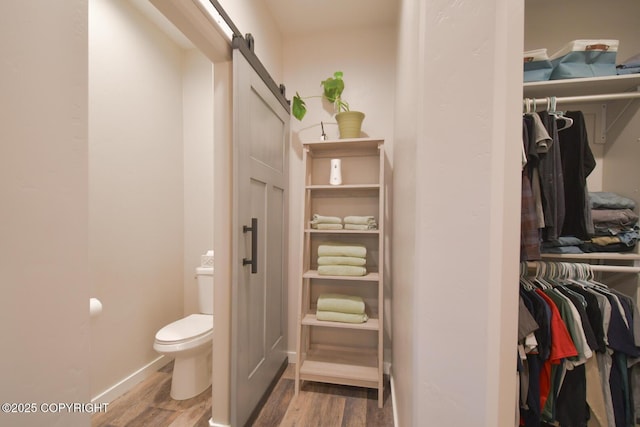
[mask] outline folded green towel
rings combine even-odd
[[[355,224],[345,223],[344,228],[344,229],[351,230],[373,230],[377,229],[377,224],[373,223],[373,224],[366,225],[362,224]]]
[[[346,323],[365,323],[368,319],[368,315],[364,314],[343,313],[330,311],[324,311],[318,310],[316,314],[316,319],[323,321],[330,321]]]
[[[323,256],[318,258],[318,265],[343,265],[364,266],[366,263],[366,259],[358,257],[336,256]]]
[[[367,274],[366,268],[365,267],[346,265],[319,265],[318,268],[318,274],[321,275],[347,276],[363,276]]]
[[[312,223],[312,228],[320,230],[339,230],[343,229],[343,228],[342,224],[328,223]]]
[[[318,296],[317,307],[317,311],[329,311],[343,313],[360,314],[364,314],[365,310],[365,305],[363,300],[360,296],[355,296],[339,294],[322,294]]]
[[[371,216],[348,216],[344,217],[344,223],[357,224],[364,225],[368,225],[372,223],[375,223],[375,217]]]
[[[312,219],[312,223],[316,223],[317,224],[322,223],[341,224],[343,220],[339,217],[331,216],[323,216],[318,214],[314,214]]]
[[[318,250],[318,256],[344,256],[357,257],[366,258],[366,247],[359,245],[345,245],[327,244],[325,245],[319,245]]]

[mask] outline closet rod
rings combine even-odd
[[[564,104],[590,102],[608,101],[640,98],[640,91],[635,92],[613,93],[608,94],[590,95],[581,96],[559,97],[555,98],[557,104]],[[541,111],[545,110],[548,106],[550,97],[543,98],[524,98],[536,106],[536,110]]]
[[[632,273],[640,273],[640,267],[628,266],[603,265],[591,265],[590,268],[592,271],[599,272],[611,272]]]
[[[591,271],[596,272],[611,272],[628,273],[632,273],[636,274],[640,273],[640,267],[632,266],[624,266],[608,265],[592,264],[588,264]],[[528,262],[528,268],[534,269],[538,267],[535,261],[533,262]]]

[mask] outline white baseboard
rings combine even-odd
[[[229,425],[223,424],[219,424],[214,422],[212,418],[210,418],[209,421],[209,426],[212,427],[230,427]]]
[[[171,358],[164,355],[161,355],[153,361],[139,369],[91,399],[91,403],[109,403],[119,397],[150,376],[171,361]]]
[[[390,374],[390,390],[392,402],[393,413],[394,427],[399,427],[397,407],[395,395],[395,392],[394,379],[392,374]]]

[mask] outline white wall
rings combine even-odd
[[[252,0],[219,0],[219,3],[230,17],[243,36],[250,32],[255,39],[255,52],[258,57],[276,83],[281,84],[283,77],[283,54],[282,45],[284,41],[277,27],[269,9],[266,6],[265,2]]]
[[[87,188],[87,0],[73,0],[58,2],[10,0],[0,2],[0,94],[0,196],[2,206],[0,212],[0,327],[3,343],[0,358],[0,401],[45,403],[54,402],[88,402],[90,398],[89,385],[89,338],[87,248],[88,231]],[[90,414],[61,412],[53,414],[41,412],[39,405],[35,414],[0,414],[0,424],[15,426],[87,426]]]
[[[419,29],[422,21],[420,3],[416,1],[403,1],[398,29],[396,88],[394,147],[394,175],[392,217],[393,236],[391,258],[391,272],[393,279],[392,304],[392,376],[394,381],[395,409],[398,415],[400,426],[418,425],[414,420],[413,408],[417,399],[413,397],[414,365],[413,349],[415,336],[422,327],[414,324],[415,310],[423,311],[413,305],[416,289],[416,260],[415,251],[417,235],[414,225],[418,223],[416,216],[417,161],[416,157],[417,145],[421,139],[416,124],[420,119],[419,112],[423,111],[423,101],[419,96],[419,90],[424,84],[420,74],[424,67],[424,58],[418,54],[423,42],[419,37]]]
[[[184,314],[198,313],[197,294],[197,281],[194,270],[200,265],[200,256],[213,248],[213,216],[214,202],[213,179],[213,118],[213,64],[196,49],[192,49],[183,53],[183,116],[184,150],[183,168],[184,178]]]
[[[94,396],[159,357],[153,348],[154,336],[158,329],[183,315],[183,194],[182,55],[180,50],[147,20],[127,1],[91,0],[89,12],[89,124],[90,144],[89,155],[90,275],[93,295],[103,302],[104,312],[92,321],[91,387]]]
[[[456,3],[434,0],[427,3],[408,0],[403,2],[398,51],[398,97],[396,105],[396,139],[394,147],[395,189],[393,257],[393,371],[400,425],[418,425],[425,422],[434,425],[513,426],[515,414],[515,360],[520,183],[518,152],[520,132],[522,21],[523,2],[486,1],[481,3]],[[414,133],[403,128],[402,123],[416,118]],[[408,160],[408,169],[415,165],[415,174],[402,170],[401,160]]]
[[[90,267],[92,294],[102,301],[104,309],[102,314],[92,320],[92,396],[101,393],[158,358],[153,346],[154,334],[162,327],[188,313],[197,312],[195,267],[200,264],[200,255],[213,247],[213,75],[211,63],[195,50],[184,51],[127,1],[91,0],[89,17],[90,33],[89,127],[90,131],[89,173],[90,181]]]
[[[618,52],[619,63],[638,53],[638,29],[637,20],[640,6],[636,0],[615,0],[609,3],[605,8],[600,0],[572,0],[560,2],[549,0],[537,0],[535,1],[526,1],[524,50],[529,50],[543,48],[548,48],[548,54],[552,55],[570,41],[578,39],[615,39],[620,40]]]

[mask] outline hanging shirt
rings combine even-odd
[[[555,303],[540,289],[534,290],[547,304],[551,311],[551,334],[552,338],[549,358],[544,363],[540,372],[540,405],[543,409],[550,396],[550,392],[552,388],[552,365],[557,365],[561,364],[563,359],[577,356],[578,353],[565,324]]]
[[[565,215],[561,235],[566,236],[573,236],[586,240],[590,238],[587,221],[590,215],[587,186],[587,178],[596,166],[596,161],[590,148],[583,113],[579,111],[568,111],[565,115],[573,120],[573,125],[568,128],[558,132],[558,136],[561,153],[565,201]]]
[[[531,181],[529,177],[531,174],[530,168],[535,165],[528,163],[524,166],[521,175],[522,180],[521,185],[522,190],[521,195],[521,227],[520,250],[520,261],[540,260],[540,249],[539,222],[535,207],[535,201],[531,185]],[[532,141],[531,141],[528,127],[526,121],[523,119],[523,131],[522,135],[523,141],[523,147],[527,152]]]
[[[561,234],[565,213],[564,177],[562,168],[561,151],[558,141],[558,134],[555,119],[546,112],[539,113],[539,115],[553,141],[549,148],[548,152],[544,154],[540,154],[539,170],[542,193],[543,193],[543,205],[545,221],[545,226],[543,240],[548,241],[556,240]]]

